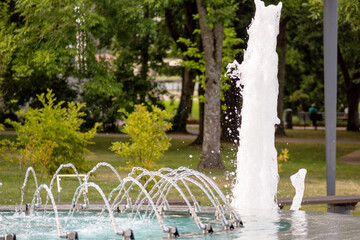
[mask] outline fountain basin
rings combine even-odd
[[[224,231],[222,225],[215,219],[214,214],[215,209],[212,207],[202,207],[203,212],[198,214],[202,221],[211,224],[214,229],[214,233],[206,236],[197,228],[188,212],[186,207],[178,206],[171,206],[171,211],[165,212],[163,219],[166,225],[171,226],[177,226],[181,239],[188,239],[283,239],[307,239],[311,238],[320,239],[357,239],[360,234],[360,216],[352,216],[328,213],[282,210],[239,210],[245,227],[236,229],[232,231]],[[11,210],[11,206],[1,206],[0,219],[0,234],[11,233],[16,233],[17,239],[58,239],[56,228],[56,223],[52,211],[46,214],[42,213],[38,213],[34,216],[25,216],[24,213],[16,213]],[[121,237],[116,235],[113,230],[108,216],[97,216],[104,205],[92,205],[91,209],[80,213],[75,213],[73,217],[68,220],[66,211],[59,210],[59,215],[62,225],[69,231],[76,231],[79,235],[79,239],[121,239]],[[118,214],[114,216],[117,223],[123,229],[132,229],[134,233],[135,239],[166,239],[169,237],[162,232],[155,218],[143,220],[136,220],[134,221],[125,214]],[[63,206],[64,209],[69,206]]]
[[[23,213],[16,213],[12,211],[2,211],[0,214],[0,234],[6,233],[15,233],[18,239],[55,239],[59,238],[56,226],[55,216],[53,212],[44,213],[39,211],[36,214],[27,216]],[[104,205],[91,205],[93,210],[87,210],[76,214],[68,219],[67,211],[59,210],[59,218],[62,225],[68,231],[78,233],[79,239],[122,239],[115,234],[107,215],[99,216],[100,210]],[[245,236],[254,234],[259,231],[273,232],[289,230],[290,225],[285,222],[270,222],[273,220],[267,219],[249,220],[249,225],[246,229],[241,228],[225,231],[221,223],[214,217],[215,208],[209,207],[203,207],[203,212],[197,214],[201,221],[207,224],[211,224],[214,231],[211,235],[211,239],[234,239]],[[167,211],[162,215],[165,225],[170,226],[177,226],[181,238],[186,239],[203,239],[210,236],[210,234],[204,235],[201,229],[199,229],[185,207],[179,206],[171,206],[171,211]],[[129,214],[116,214],[115,218],[117,225],[124,229],[133,229],[135,239],[168,239],[168,235],[162,232],[156,218],[140,220],[138,219],[134,220]]]

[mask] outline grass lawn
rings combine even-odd
[[[174,117],[176,114],[176,112],[180,103],[181,102],[177,100],[171,101],[165,101],[165,100],[161,102],[164,104],[166,110],[169,111]],[[193,100],[192,103],[192,110],[190,115],[190,119],[199,119],[199,101],[197,100]]]
[[[286,129],[285,131],[287,135],[287,137],[294,138],[306,138],[306,139],[310,138],[325,139],[325,130],[320,130],[322,129],[317,130],[309,129]],[[338,130],[336,133],[338,141],[339,140],[360,140],[360,132],[351,132],[342,130]]]
[[[276,147],[279,153],[282,148],[288,148],[290,156],[289,161],[282,164],[278,189],[278,197],[294,197],[295,191],[292,186],[289,177],[301,168],[306,168],[308,172],[305,181],[305,192],[304,196],[317,196],[326,195],[325,145],[322,143],[277,143]],[[200,158],[201,150],[199,146],[189,146],[192,141],[191,139],[184,139],[174,138],[170,148],[161,159],[157,166],[164,167],[176,168],[180,166],[185,166],[191,168],[196,168]],[[20,191],[25,173],[25,168],[20,173],[18,164],[12,163],[8,163],[0,159],[0,181],[3,185],[0,189],[0,204],[20,204]],[[97,162],[105,161],[120,169],[120,176],[125,177],[130,170],[123,170],[126,166],[126,160],[108,150],[112,142],[121,140],[125,142],[126,138],[98,136],[94,138],[95,144],[89,147],[93,154],[87,156],[87,162],[91,167],[95,166]],[[341,163],[337,163],[337,174],[336,191],[337,195],[360,195],[360,166],[349,165]],[[231,194],[231,187],[232,177],[230,173],[234,171],[234,163],[236,156],[237,146],[230,144],[222,144],[222,158],[226,167],[226,171],[216,171],[206,172],[206,175],[214,179],[225,194]],[[115,176],[109,169],[102,167],[89,179],[99,185],[107,195],[117,184],[117,180]],[[61,181],[62,192],[61,193],[61,200],[69,203],[78,184],[76,179],[67,179]],[[360,149],[360,143],[337,143],[337,157],[344,155],[356,150]],[[31,176],[30,178],[24,202],[31,202],[32,196],[34,189],[34,182]],[[326,205],[306,205],[302,209],[310,211],[326,211]],[[301,133],[294,129],[291,133],[293,137],[315,134],[312,137],[321,137],[319,131],[312,131],[309,133]],[[99,194],[90,188],[90,201],[97,201],[101,200]],[[208,203],[204,197],[200,192],[196,190],[197,195],[202,203]],[[47,176],[43,176],[41,182],[49,184],[50,180]],[[356,137],[350,134],[345,134],[340,137],[355,139]],[[53,192],[56,200],[57,198],[56,183]],[[355,210],[353,214],[360,215],[360,210]],[[180,198],[179,194],[173,194],[172,197],[176,198]],[[5,136],[7,137],[14,138],[14,136]],[[40,182],[40,176],[38,176]]]

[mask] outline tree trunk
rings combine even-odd
[[[284,87],[285,83],[286,63],[286,52],[287,48],[286,37],[286,24],[288,20],[288,18],[286,17],[280,21],[280,25],[279,34],[277,40],[277,47],[279,54],[279,70],[278,74],[279,90],[278,97],[277,110],[278,118],[280,119],[280,123],[277,127],[275,134],[277,136],[286,136],[284,125],[283,116],[283,109]]]
[[[238,143],[239,139],[239,130],[241,122],[240,120],[241,106],[241,98],[240,89],[236,85],[237,79],[230,79],[230,87],[224,94],[225,101],[224,102],[226,109],[222,111],[222,118],[221,116],[222,121],[221,125],[222,127],[221,138],[221,142]]]
[[[221,78],[222,51],[223,31],[223,24],[215,23],[212,28],[206,23],[207,12],[206,11],[206,4],[205,0],[196,0],[199,17],[199,21],[201,32],[202,41],[204,49],[205,61],[205,98],[204,121],[204,135],[203,139],[201,160],[196,169],[224,169],[224,166],[221,160],[220,151],[220,139],[221,135],[220,126],[220,100]]]
[[[339,45],[338,46],[338,60],[344,79],[345,83],[346,93],[348,108],[348,112],[347,131],[359,131],[359,115],[358,106],[360,98],[360,84],[355,82],[351,80],[360,78],[360,72],[355,73],[353,77],[351,77],[345,62]],[[360,63],[358,61],[355,65],[359,68]]]
[[[194,90],[195,83],[195,79],[197,74],[195,70],[189,70],[185,68],[183,68],[182,86],[180,102],[177,112],[176,116],[174,118],[173,125],[173,129],[171,129],[175,132],[182,132],[186,133],[186,127],[187,119],[192,109],[192,97]]]
[[[347,89],[346,94],[347,97],[348,111],[347,131],[359,131],[359,114],[358,110],[360,94],[360,85],[358,84],[352,84],[353,86]]]
[[[195,40],[193,32],[197,26],[196,22],[193,18],[193,15],[197,13],[196,10],[196,5],[193,1],[185,0],[183,7],[185,10],[186,20],[186,24],[184,29],[179,28],[175,21],[173,11],[177,11],[171,8],[165,8],[165,17],[168,28],[173,39],[177,45],[179,49],[183,52],[187,51],[187,46],[183,43],[178,41],[180,37],[187,38],[194,42]],[[194,90],[195,83],[194,79],[196,78],[197,74],[196,70],[190,70],[184,68],[183,72],[182,81],[182,87],[179,107],[178,107],[176,116],[174,118],[172,131],[177,132],[186,132],[186,125],[188,116],[191,112],[192,104],[192,97]],[[189,58],[187,60],[195,60]]]

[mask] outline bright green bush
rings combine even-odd
[[[64,101],[55,104],[56,98],[50,89],[46,94],[36,95],[44,107],[37,109],[29,108],[16,113],[23,118],[23,123],[12,121],[7,118],[6,122],[14,127],[17,133],[17,138],[16,142],[20,159],[20,164],[31,165],[36,168],[40,168],[48,174],[53,175],[58,167],[64,163],[73,163],[79,171],[88,169],[85,163],[85,155],[88,151],[86,147],[94,136],[99,125],[97,122],[89,132],[80,132],[80,127],[83,122],[84,113],[79,111],[86,105],[72,102],[67,102],[67,107],[63,107]]]
[[[146,105],[135,105],[135,111],[131,113],[126,113],[126,124],[122,131],[130,137],[130,142],[114,142],[110,148],[114,152],[128,159],[127,163],[130,167],[137,166],[145,168],[149,170],[153,168],[156,162],[170,146],[170,140],[166,135],[166,131],[170,129],[172,125],[166,119],[170,118],[170,114],[164,110],[162,110],[155,106],[153,106],[151,112],[147,111]]]

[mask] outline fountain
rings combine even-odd
[[[117,235],[124,239],[159,239],[181,237],[188,239],[205,239],[204,235],[212,234],[211,238],[216,240],[244,238],[279,239],[291,239],[296,238],[305,239],[321,232],[325,238],[330,238],[335,234],[340,238],[350,238],[359,234],[360,224],[359,217],[347,216],[336,214],[312,213],[301,211],[271,211],[261,210],[261,216],[257,210],[245,211],[235,211],[212,179],[201,173],[185,167],[181,167],[177,169],[163,168],[157,171],[150,171],[138,167],[133,169],[123,180],[109,163],[98,163],[87,175],[86,181],[80,183],[74,193],[72,203],[65,205],[56,205],[53,195],[49,187],[45,184],[40,185],[33,194],[32,201],[28,205],[28,216],[23,210],[23,206],[17,211],[0,211],[0,239],[15,239],[15,235],[18,239],[53,239],[57,238],[76,239],[116,239]],[[90,175],[96,171],[100,166],[105,166],[112,170],[118,176],[119,184],[107,196],[99,186],[92,182],[88,182]],[[87,195],[88,203],[87,208],[79,207],[78,202],[87,187],[101,194],[102,204],[91,202],[89,198],[94,195]],[[37,200],[44,189],[50,201],[51,205],[36,206]],[[169,197],[173,193],[182,197],[183,206],[175,206]],[[206,197],[211,206],[201,206],[197,198],[202,195]],[[326,230],[326,226],[334,226],[335,230],[331,228]],[[131,195],[135,199],[129,201]],[[28,174],[34,170],[27,170]],[[201,192],[196,194],[197,189]]]
[[[307,170],[305,169],[300,169],[298,172],[290,177],[292,185],[293,185],[296,191],[295,195],[293,199],[293,202],[290,208],[290,210],[299,210],[301,206],[301,203],[302,201],[305,188],[305,183],[304,183]]]
[[[114,167],[107,163],[98,163],[87,175],[83,183],[76,169],[72,164],[61,165],[54,175],[49,187],[44,184],[38,186],[34,169],[28,168],[23,186],[20,210],[14,213],[7,211],[0,212],[0,239],[53,239],[58,237],[69,239],[113,239],[119,236],[123,239],[155,239],[183,237],[190,239],[204,239],[204,235],[212,234],[211,239],[236,239],[240,238],[273,239],[303,239],[321,233],[322,239],[335,237],[339,239],[349,239],[359,235],[360,223],[359,218],[348,216],[340,216],[335,214],[309,213],[301,211],[278,211],[275,200],[278,178],[277,172],[276,151],[274,147],[274,126],[278,121],[276,114],[277,84],[276,78],[277,68],[277,56],[275,51],[281,5],[265,7],[264,3],[259,0],[255,0],[256,8],[255,17],[249,29],[249,43],[241,65],[235,62],[228,67],[236,69],[227,71],[229,75],[240,79],[239,84],[244,86],[242,92],[244,99],[240,136],[241,142],[238,153],[237,182],[233,190],[234,197],[231,204],[212,180],[202,173],[183,167],[176,169],[163,168],[157,171],[150,171],[136,167],[123,180]],[[56,206],[52,192],[54,178],[65,167],[72,168],[77,176],[79,183],[70,204]],[[118,184],[107,196],[99,185],[89,181],[91,175],[101,166],[108,167],[117,176]],[[36,190],[33,195],[32,202],[26,205],[28,210],[26,215],[23,209],[24,188],[30,172],[32,172],[36,183]],[[93,204],[86,193],[85,188],[91,188],[101,195],[102,204]],[[205,196],[211,206],[200,206],[195,190]],[[182,199],[183,206],[175,206],[169,197],[171,192]],[[41,205],[40,191],[45,190],[47,198],[46,204]],[[83,205],[77,205],[81,195],[85,196]],[[46,206],[50,199],[52,206]],[[261,217],[259,217],[257,209],[260,209]],[[266,44],[259,40],[266,40]]]
[[[276,51],[276,40],[279,30],[280,11],[282,6],[281,2],[276,6],[271,5],[266,7],[264,3],[259,0],[255,0],[256,9],[255,16],[248,30],[249,37],[248,46],[244,54],[244,62],[240,65],[236,62],[229,64],[227,73],[230,77],[239,79],[238,84],[241,89],[241,93],[243,97],[241,130],[239,128],[240,143],[237,155],[237,176],[236,183],[233,190],[234,195],[232,205],[237,208],[242,209],[277,209],[276,199],[278,178],[277,159],[277,153],[275,147],[275,131],[274,127],[279,121],[277,114],[277,104],[278,90],[277,71],[278,59]]]
[[[31,167],[29,167],[26,172],[24,182],[22,187],[21,188],[21,201],[20,205],[23,205],[24,194],[24,190],[26,186],[28,179],[30,171],[31,172],[33,173],[33,177],[35,182],[35,186],[37,190],[38,188],[38,184],[36,175],[35,170]],[[37,199],[37,202],[35,206],[36,207],[41,207],[41,198],[39,194],[36,195]]]
[[[144,221],[152,221],[156,219],[161,232],[165,233],[170,238],[181,236],[177,226],[171,226],[167,225],[165,220],[167,213],[174,210],[168,200],[169,193],[173,190],[181,196],[186,207],[180,210],[188,213],[194,224],[203,234],[210,234],[215,232],[227,231],[242,227],[243,223],[237,213],[233,210],[223,194],[213,181],[202,173],[183,167],[174,170],[168,168],[164,168],[157,171],[150,171],[138,167],[133,169],[126,178],[122,179],[114,167],[107,163],[98,163],[93,169],[88,172],[83,183],[78,175],[79,185],[74,194],[72,202],[69,206],[68,214],[64,216],[64,212],[60,214],[51,191],[55,177],[63,168],[68,167],[72,168],[77,176],[78,174],[76,168],[71,164],[64,164],[59,167],[52,179],[49,187],[45,184],[38,186],[33,196],[31,203],[26,204],[26,212],[19,211],[13,217],[22,217],[34,219],[39,218],[40,223],[49,214],[55,219],[56,235],[61,238],[72,239],[78,239],[79,236],[78,231],[73,231],[73,227],[68,227],[69,223],[73,222],[78,216],[79,212],[83,212],[87,214],[92,207],[87,195],[84,195],[85,200],[85,204],[78,208],[78,201],[81,195],[85,193],[85,188],[94,188],[101,196],[104,203],[102,209],[99,215],[109,219],[110,225],[115,236],[122,236],[123,239],[134,239],[134,232],[130,229],[120,229],[117,219],[126,217],[127,221],[143,220]],[[107,197],[98,185],[92,182],[88,182],[90,175],[96,171],[100,166],[105,166],[111,169],[116,175],[119,181],[119,185],[111,191]],[[213,217],[205,218],[198,201],[192,192],[196,188],[200,189],[203,194],[207,196],[212,205],[213,213]],[[41,189],[46,191],[47,201],[42,210],[38,204],[35,204],[36,200],[41,203],[40,194]],[[33,172],[36,184],[37,182],[36,175],[34,169],[30,167],[27,171],[23,187],[27,183],[29,172]],[[134,194],[135,190],[140,190],[135,201],[131,201],[130,194]],[[19,226],[14,226],[19,231],[18,236],[22,236]],[[47,205],[49,199],[51,203],[51,207]],[[6,216],[5,221],[10,218],[13,216]],[[22,198],[21,205],[23,205],[23,190],[22,193]],[[20,205],[20,210],[25,209]],[[65,228],[71,230],[65,232]],[[107,209],[107,215],[104,214]],[[188,201],[189,197],[192,201]]]

